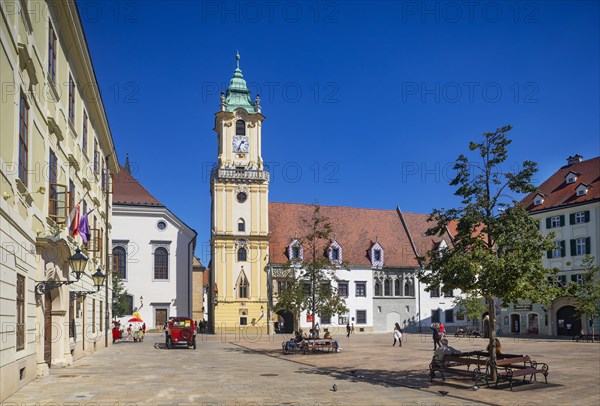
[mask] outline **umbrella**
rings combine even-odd
[[[135,317],[132,318],[127,321],[130,322],[138,322],[142,323],[143,321],[142,319]]]

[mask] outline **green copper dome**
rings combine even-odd
[[[248,89],[239,65],[240,58],[239,51],[236,55],[236,68],[225,95],[224,106],[223,105],[225,111],[233,112],[236,108],[244,108],[247,112],[252,114],[257,112],[256,104],[251,101],[250,96],[250,92]]]

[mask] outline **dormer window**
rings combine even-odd
[[[303,250],[302,246],[298,240],[294,239],[288,248],[288,258],[292,261],[303,261]]]
[[[576,195],[579,196],[583,196],[587,194],[589,189],[589,185],[582,183],[576,188]]]
[[[377,242],[375,242],[371,248],[370,251],[370,256],[371,262],[373,267],[380,267],[384,266],[384,251],[381,245]]]
[[[565,176],[565,180],[566,184],[570,184],[575,182],[576,181],[579,174],[571,171]]]
[[[328,256],[328,260],[329,259],[331,263],[338,264],[342,262],[342,249],[340,245],[337,241],[334,240],[330,245],[327,252]]]
[[[544,195],[543,195],[539,193],[535,195],[534,200],[534,205],[537,206],[538,206],[544,203]]]

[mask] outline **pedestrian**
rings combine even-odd
[[[395,325],[393,333],[394,339],[393,346],[395,346],[397,341],[399,344],[399,349],[402,345],[402,332],[400,327],[398,323],[395,323]]]
[[[433,351],[434,351],[439,347],[441,347],[441,343],[440,341],[441,337],[439,331],[438,325],[437,324],[433,324],[432,323],[431,328],[433,335],[434,347]]]
[[[443,323],[440,323],[439,326],[439,331],[442,338],[445,338],[446,332],[445,327]]]
[[[348,339],[350,337],[351,331],[350,323],[348,322],[346,327],[347,335],[346,335]]]
[[[318,322],[315,325],[314,329],[316,334],[316,337],[314,338],[318,338],[320,333],[320,326]]]
[[[352,323],[351,328],[351,332],[353,335],[355,331],[354,327],[354,323]]]

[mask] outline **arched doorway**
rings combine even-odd
[[[275,332],[283,334],[290,334],[294,332],[294,318],[293,313],[287,310],[283,309],[276,312],[277,316],[277,320],[275,322]]]
[[[573,306],[564,306],[557,311],[557,335],[562,336],[573,336],[578,335],[582,327],[581,318],[577,313],[577,309]]]
[[[518,314],[511,314],[510,317],[510,329],[511,333],[518,334],[519,334],[521,329],[520,322],[520,315]]]

